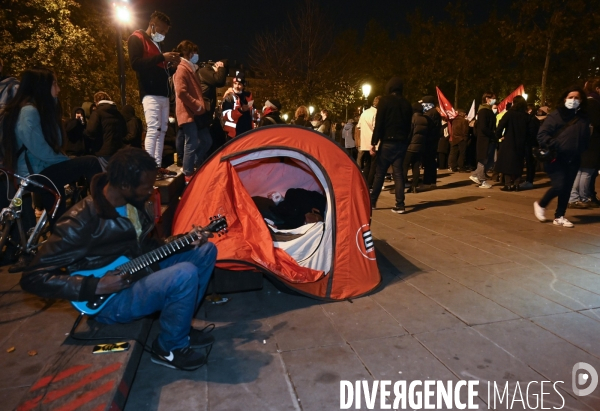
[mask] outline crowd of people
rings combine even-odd
[[[199,65],[198,46],[189,40],[181,41],[174,51],[161,51],[161,45],[171,26],[170,18],[160,12],[152,13],[146,30],[136,30],[128,39],[129,62],[136,73],[146,130],[130,104],[120,109],[105,91],[95,92],[93,104],[76,108],[65,121],[59,101],[60,81],[52,70],[42,67],[28,68],[19,80],[1,75],[3,66],[0,60],[0,112],[2,139],[2,167],[24,176],[45,176],[52,181],[63,197],[56,220],[51,221],[52,235],[31,261],[26,261],[21,284],[24,290],[49,298],[88,301],[98,296],[116,293],[95,319],[107,323],[128,322],[160,310],[161,333],[152,346],[152,361],[168,367],[191,370],[207,362],[203,350],[215,340],[207,333],[190,327],[191,320],[203,297],[217,254],[206,232],[188,249],[160,262],[134,280],[115,269],[102,277],[70,275],[76,271],[102,268],[121,254],[133,258],[165,242],[148,238],[153,225],[152,211],[146,207],[156,180],[177,173],[164,167],[165,136],[173,129],[174,152],[187,182],[214,148],[256,127],[284,124],[278,99],[267,99],[261,110],[256,109],[243,72],[235,72],[231,86],[218,101],[216,88],[225,87],[229,66],[226,60]],[[373,210],[386,180],[394,180],[395,214],[405,214],[405,194],[436,188],[438,170],[473,173],[468,178],[483,189],[492,189],[492,182],[501,182],[502,191],[517,191],[532,188],[537,169],[542,166],[551,179],[551,187],[534,206],[534,216],[542,222],[546,220],[545,209],[553,198],[558,198],[553,224],[564,227],[574,227],[565,217],[566,208],[591,208],[600,205],[594,189],[600,165],[600,78],[589,79],[584,88],[573,86],[566,89],[553,110],[528,104],[522,96],[517,96],[499,114],[495,92],[484,93],[475,119],[469,120],[465,110],[459,109],[455,118],[447,118],[434,97],[426,95],[412,105],[403,95],[403,81],[395,76],[387,83],[384,95],[375,97],[372,105],[353,118],[337,123],[325,108],[312,117],[305,105],[297,108],[291,124],[312,129],[338,142],[359,166],[369,189]],[[65,187],[74,182],[81,182],[92,194],[67,210]],[[22,210],[53,207],[51,194],[33,189],[34,197]]]

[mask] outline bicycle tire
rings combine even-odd
[[[6,221],[0,221],[0,256],[1,258],[4,254],[4,248],[7,244],[7,242],[12,224],[12,222]]]

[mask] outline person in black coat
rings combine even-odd
[[[536,115],[538,108],[533,104],[527,104],[529,119],[529,132],[525,147],[525,154],[526,176],[525,181],[520,184],[519,189],[529,189],[533,188],[533,183],[535,176],[537,165],[537,161],[533,155],[533,148],[538,147],[537,136],[541,123]]]
[[[425,151],[429,125],[429,121],[423,114],[423,106],[419,103],[417,103],[412,105],[413,111],[413,115],[411,125],[411,139],[403,165],[403,171],[405,180],[408,180],[408,169],[412,163],[412,182],[410,190],[411,192],[416,193],[420,177],[420,169],[422,162],[422,156]]]
[[[103,92],[99,92],[94,95],[95,104],[97,104],[97,108],[91,115],[86,128],[85,135],[92,152],[98,159],[103,168],[105,168],[111,156],[123,147],[125,137],[127,134],[127,123],[115,104],[107,93]]]
[[[476,137],[476,150],[477,168],[469,178],[482,188],[490,189],[492,186],[486,182],[487,178],[485,174],[490,165],[489,162],[490,154],[494,152],[496,148],[495,138],[496,120],[496,115],[492,110],[492,106],[496,101],[496,95],[492,92],[486,92],[482,97],[482,103],[479,108],[474,132]]]
[[[544,167],[551,180],[552,186],[539,201],[534,202],[534,214],[539,221],[545,221],[545,209],[552,199],[558,196],[558,201],[553,225],[572,228],[573,224],[564,218],[569,199],[569,195],[579,168],[581,159],[581,153],[585,151],[589,145],[590,131],[590,122],[586,112],[587,104],[586,93],[578,86],[571,86],[563,92],[557,105],[557,110],[549,114],[541,126],[537,137],[540,147],[548,149],[555,153],[555,158],[545,163]]]
[[[387,82],[386,89],[387,94],[379,100],[370,151],[371,155],[375,155],[376,146],[381,141],[376,158],[376,171],[371,194],[371,202],[372,208],[376,208],[376,203],[382,189],[386,172],[390,165],[392,165],[395,183],[395,196],[396,204],[391,211],[402,215],[405,211],[405,203],[403,163],[410,139],[412,112],[411,104],[403,97],[403,81],[398,77],[393,77]]]
[[[581,154],[581,164],[572,189],[569,201],[569,207],[574,208],[594,208],[598,206],[598,201],[595,192],[595,182],[600,166],[600,93],[600,78],[596,78],[586,82],[587,104],[587,111],[593,130],[591,135],[588,149]]]
[[[443,137],[442,118],[435,106],[435,98],[432,96],[425,96],[422,100],[423,110],[424,114],[428,121],[428,130],[426,142],[426,148],[423,155],[423,163],[424,169],[423,184],[432,188],[436,187],[437,179],[437,152],[439,141]]]
[[[217,88],[224,87],[226,84],[228,70],[228,60],[224,59],[213,64],[209,62],[198,70],[197,74],[200,79],[202,94],[205,104],[206,112],[200,116],[200,120],[201,124],[208,124],[213,143],[207,154],[207,156],[224,144],[226,140],[226,136],[219,119],[215,117],[215,112],[217,108]]]
[[[63,148],[68,156],[73,157],[81,156],[86,154],[86,151],[84,139],[84,133],[86,128],[87,122],[84,109],[82,107],[78,107],[73,110],[71,119],[68,120],[65,125],[65,129],[67,137],[63,144]]]
[[[502,148],[499,152],[495,166],[494,171],[503,174],[504,178],[504,187],[500,190],[505,191],[518,191],[522,172],[525,154],[525,149],[530,131],[530,117],[527,113],[527,104],[525,99],[521,96],[516,96],[513,100],[512,106],[505,114],[500,121],[495,133],[498,141],[502,140]]]
[[[125,105],[122,110],[122,114],[126,122],[127,126],[127,133],[123,141],[125,145],[133,147],[142,148],[141,144],[142,142],[143,126],[142,122],[140,118],[136,116],[134,107],[130,105]]]

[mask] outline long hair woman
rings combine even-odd
[[[551,187],[539,201],[534,202],[534,214],[539,221],[545,221],[545,209],[552,199],[557,197],[558,201],[553,224],[557,226],[572,228],[573,224],[565,218],[570,192],[580,166],[581,155],[588,147],[590,136],[589,119],[586,111],[587,105],[586,94],[580,86],[571,86],[562,93],[557,104],[557,109],[549,114],[540,128],[537,138],[541,148],[546,148],[556,152],[555,158],[545,163],[544,168],[551,180]]]
[[[54,184],[61,195],[61,201],[56,218],[66,211],[64,186],[83,177],[89,181],[93,175],[102,171],[96,157],[86,156],[70,159],[63,153],[61,148],[66,137],[62,122],[62,112],[58,97],[60,90],[55,73],[47,68],[39,67],[25,70],[21,77],[19,88],[14,98],[4,109],[3,133],[4,167],[14,170],[19,175],[41,174],[49,178]],[[45,209],[50,212],[54,203],[54,196],[46,192],[42,192],[42,201]],[[45,178],[36,177],[37,181],[47,186],[53,187]]]

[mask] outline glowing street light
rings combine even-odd
[[[527,93],[523,93],[522,95],[525,100],[527,100],[528,96],[528,94]]]
[[[366,99],[367,99],[371,91],[371,85],[370,85],[367,83],[366,83],[362,85],[362,91],[365,98]]]
[[[117,20],[121,23],[129,23],[131,19],[131,14],[129,8],[124,4],[118,4],[114,3],[115,9],[115,15]]]
[[[284,113],[282,117],[286,123],[289,117],[287,113],[285,115]]]
[[[309,106],[309,113],[312,117],[312,115],[314,111],[315,110],[313,106]]]

